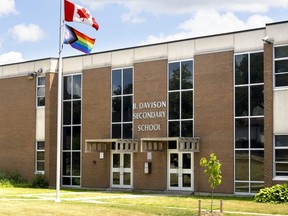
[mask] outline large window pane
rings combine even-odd
[[[250,91],[250,115],[253,116],[264,115],[264,86],[262,85],[258,86],[251,86]]]
[[[278,162],[288,162],[288,149],[276,149],[275,152],[275,161]]]
[[[278,87],[284,86],[288,86],[288,73],[286,74],[276,74],[275,77],[275,86]]]
[[[275,73],[279,73],[288,72],[288,60],[277,60],[279,61],[275,61]]]
[[[170,121],[172,119],[179,119],[180,117],[180,97],[179,99],[180,93],[178,92],[170,92],[169,95],[169,117]]]
[[[123,124],[123,139],[128,139],[132,138],[132,124]]]
[[[133,90],[133,72],[132,68],[127,68],[129,69],[124,69],[123,72],[123,94],[132,94]]]
[[[180,125],[179,121],[170,121],[169,124],[169,137],[179,137],[180,135],[180,130],[179,132]]]
[[[113,124],[112,127],[112,138],[121,138],[121,124]]]
[[[264,66],[263,59],[263,52],[258,52],[260,53],[251,53],[250,56],[250,83],[262,83],[264,82],[263,77]]]
[[[121,122],[121,116],[122,110],[121,101],[121,97],[113,97],[112,100],[112,122]]]
[[[179,90],[180,88],[180,63],[178,62],[174,63],[169,63],[169,90]]]
[[[247,116],[249,115],[248,110],[248,87],[236,87],[235,90],[235,116]]]
[[[243,54],[241,55],[236,55],[235,58],[235,85],[244,84],[248,84],[248,54]]]
[[[81,75],[77,75],[73,76],[73,99],[80,99],[81,97]]]
[[[288,57],[288,46],[283,46],[279,47],[275,47],[275,58],[279,58]]]
[[[65,76],[64,79],[64,95],[63,99],[65,100],[67,99],[71,99],[72,89],[71,83],[72,81],[72,77],[70,76]]]
[[[72,149],[75,150],[79,150],[81,149],[80,140],[81,127],[79,126],[73,126],[73,132],[72,145]]]
[[[81,102],[80,100],[78,101],[73,101],[73,122],[74,126],[76,124],[81,124]]]
[[[235,185],[235,191],[241,193],[249,193],[249,183],[243,182],[236,182]]]
[[[250,140],[251,148],[264,148],[264,118],[251,118],[250,121]]]
[[[121,82],[122,78],[122,75],[121,70],[113,70],[112,73],[112,95],[120,95],[123,93],[121,92],[122,86]]]
[[[181,104],[182,110],[181,115],[181,119],[189,119],[193,118],[193,91],[183,91],[181,96],[181,100],[182,106]]]
[[[235,148],[248,148],[249,146],[249,138],[248,123],[248,119],[246,118],[244,119],[235,119]]]
[[[249,180],[249,151],[236,150],[235,153],[235,179],[238,180]]]
[[[71,127],[63,127],[63,150],[70,150],[71,148]]]
[[[70,175],[71,173],[71,153],[69,152],[63,152],[63,175]]]
[[[75,176],[80,176],[80,152],[73,152],[72,155],[72,175]]]
[[[264,150],[255,150],[257,151],[252,151],[250,152],[251,162],[250,161],[251,169],[251,181],[264,181]]]
[[[132,120],[132,100],[133,100],[132,96],[124,96],[123,99],[123,122],[131,122]]]
[[[71,102],[69,101],[64,101],[63,104],[63,125],[71,125]]]
[[[193,137],[193,121],[182,121],[181,124],[181,136],[184,137]]]
[[[181,73],[182,87],[180,88],[185,89],[192,89],[193,87],[193,66],[192,61],[186,61],[181,63],[181,69],[182,75]]]
[[[279,135],[275,136],[275,146],[278,147],[288,147],[288,135]]]

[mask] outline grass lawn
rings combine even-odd
[[[30,216],[39,215],[102,215],[115,215],[119,216],[128,215],[191,215],[197,215],[198,201],[201,198],[203,208],[209,209],[210,197],[196,196],[182,196],[159,194],[118,192],[102,192],[90,190],[61,190],[60,194],[61,202],[55,202],[56,190],[48,189],[14,188],[0,188],[0,215],[26,215]],[[271,214],[288,215],[288,204],[262,204],[254,202],[251,198],[215,197],[215,203],[219,203],[220,198],[223,200],[224,215],[246,215],[239,212],[251,212],[260,214]],[[215,210],[219,209],[219,206],[214,206]]]

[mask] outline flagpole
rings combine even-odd
[[[55,202],[61,202],[60,195],[61,174],[61,141],[62,135],[61,137],[62,121],[62,82],[63,78],[62,59],[63,39],[63,26],[64,22],[63,15],[63,0],[60,0],[60,23],[59,44],[59,58],[58,62],[59,66],[58,71],[58,96],[57,117],[57,152],[56,173],[56,197]]]

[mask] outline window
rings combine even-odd
[[[45,168],[45,142],[43,141],[37,141],[36,144],[36,173],[40,173],[44,174]]]
[[[112,96],[111,94],[112,101],[112,134],[111,138],[118,138],[127,139],[132,138],[133,134],[133,121],[132,117],[133,105],[133,68],[126,68],[122,69],[116,69],[112,70]]]
[[[168,64],[168,96],[169,103],[168,124],[168,131],[169,137],[193,137],[193,60],[188,60],[186,61],[172,62]]]
[[[288,135],[275,135],[274,148],[274,175],[275,177],[288,179]]]
[[[288,46],[283,46],[279,47],[275,47],[274,50],[274,86],[277,87],[287,87],[288,85]]]
[[[80,74],[76,75],[64,76],[63,101],[63,138],[62,150],[63,154],[62,169],[62,184],[69,186],[80,186],[81,178],[80,174],[81,174],[80,166],[81,160],[81,121],[82,85],[82,78]]]
[[[264,185],[264,93],[263,64],[263,52],[257,52],[255,53],[235,54],[234,83],[235,84],[234,91],[234,101],[235,105],[234,116],[235,114],[234,122],[235,132],[234,136],[235,154],[235,192],[249,194],[257,193]]]
[[[45,105],[45,77],[37,77],[37,107],[44,107]]]

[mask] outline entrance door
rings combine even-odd
[[[132,162],[133,158],[132,157],[132,153],[126,153],[120,152],[122,153],[116,152],[112,152],[112,157],[111,181],[111,185],[112,187],[121,188],[132,188]]]
[[[170,190],[174,190],[193,191],[194,189],[194,180],[193,159],[194,153],[188,152],[179,152],[176,150],[172,151],[169,151],[168,160],[168,189]]]

